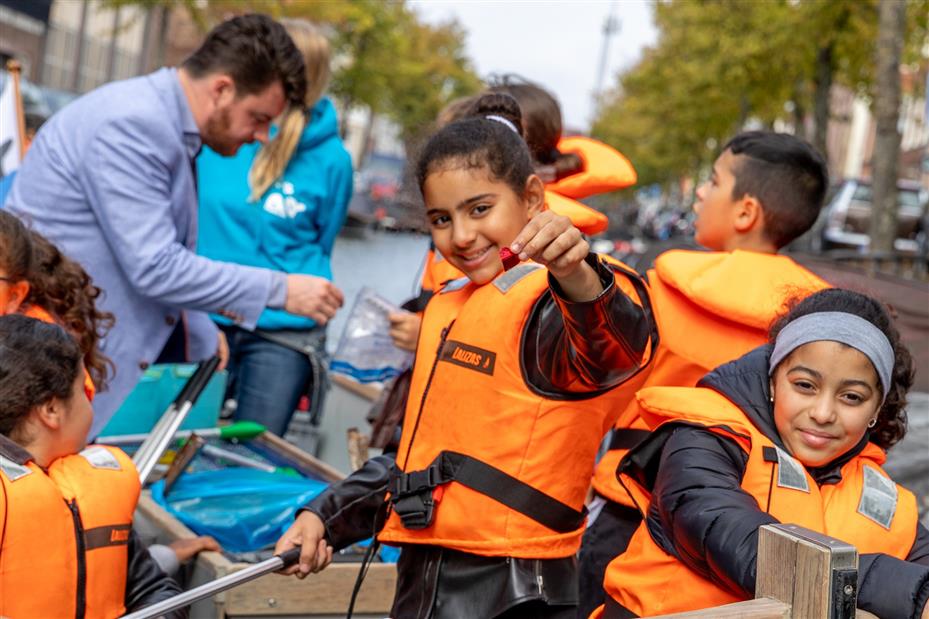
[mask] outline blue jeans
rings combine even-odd
[[[305,393],[313,375],[313,364],[306,353],[270,340],[234,326],[219,325],[228,338],[230,357],[228,366],[229,378],[227,397],[235,398],[237,405],[234,416],[235,421],[249,420],[263,424],[270,432],[283,437],[301,397]],[[324,330],[317,339],[323,343],[319,350],[324,350]]]

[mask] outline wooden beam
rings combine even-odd
[[[852,545],[795,525],[774,524],[761,527],[759,536],[756,596],[776,599],[791,606],[793,617],[815,619],[838,619],[854,617],[857,597],[857,550]]]

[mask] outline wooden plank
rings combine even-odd
[[[767,598],[757,598],[752,600],[699,610],[649,617],[649,619],[791,619],[790,606],[780,601]]]
[[[307,469],[313,472],[325,481],[336,482],[344,479],[345,475],[333,467],[308,454],[294,445],[270,432],[265,432],[253,440],[271,448],[278,453],[287,457],[299,463]]]
[[[804,540],[799,540],[796,544],[797,552],[794,577],[795,587],[792,605],[794,616],[827,619],[830,615],[830,554],[828,550]]]
[[[351,594],[360,565],[356,563],[333,563],[323,571],[300,580],[292,576],[287,577],[271,574],[242,585],[226,592],[225,612],[228,617],[246,616],[291,615],[295,616],[336,615],[343,616],[347,609]],[[357,600],[355,609],[357,613],[375,613],[386,617],[390,610],[396,585],[396,570],[393,564],[376,563],[370,566]]]
[[[330,375],[331,382],[342,388],[373,402],[378,398],[383,388],[372,384],[363,384],[341,374],[332,372]]]
[[[781,534],[768,526],[762,526],[759,531],[758,552],[756,575],[756,598],[767,598],[780,601],[788,605],[792,604],[795,585],[795,570],[797,550],[796,544],[794,539]]]
[[[839,573],[854,573],[857,569],[857,551],[853,546],[831,537],[794,525],[775,524],[762,526],[759,532],[759,546],[756,585],[756,597],[768,597],[791,605],[793,618],[826,619],[832,616],[832,608],[842,600],[833,598],[833,582]]]

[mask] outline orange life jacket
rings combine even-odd
[[[0,480],[4,491],[0,496],[0,530],[4,531],[0,550],[0,616],[16,619],[42,618],[47,619],[83,617],[106,619],[123,616],[128,557],[127,544],[140,489],[138,472],[127,455],[114,447],[90,446],[82,452],[55,460],[46,472],[33,461],[21,464],[5,459],[0,460]]]
[[[826,282],[785,256],[742,251],[726,252],[706,252],[675,250],[660,255],[648,275],[653,309],[658,323],[661,342],[645,386],[692,386],[709,371],[748,352],[766,341],[768,327],[783,309],[785,301],[794,296],[804,296],[829,286]],[[593,484],[598,493],[614,502],[633,507],[629,496],[617,480],[615,472],[620,461],[628,450],[647,435],[648,429],[641,416],[637,402],[633,401],[617,419],[610,449],[597,464]]]
[[[35,305],[23,306],[20,312],[22,315],[53,324],[60,324],[48,311],[41,307]],[[92,400],[96,392],[96,387],[86,367],[85,368],[84,386],[89,400]]]
[[[583,136],[563,137],[558,144],[558,150],[563,153],[575,153],[583,162],[583,170],[547,185],[547,189],[567,197],[579,199],[602,193],[618,190],[636,184],[637,174],[628,159],[617,150],[602,142]]]
[[[421,290],[434,292],[440,289],[444,283],[463,277],[463,273],[446,260],[434,247],[430,246],[425,259],[421,284]]]
[[[382,542],[428,544],[481,555],[527,558],[559,558],[573,555],[579,547],[585,519],[584,502],[599,442],[636,386],[634,377],[620,388],[569,398],[552,398],[538,393],[524,381],[520,359],[524,330],[533,306],[548,289],[547,270],[527,262],[498,276],[493,282],[478,287],[466,279],[454,281],[433,297],[425,310],[397,460],[398,466],[406,473],[392,489],[393,508],[379,537]],[[638,276],[619,266],[615,285],[637,303],[645,294]],[[398,516],[405,501],[422,506],[422,518],[408,514]]]
[[[918,517],[915,495],[893,482],[882,468],[887,454],[872,442],[841,468],[841,482],[818,486],[802,464],[779,448],[752,423],[738,407],[721,394],[706,388],[656,387],[642,390],[636,396],[651,427],[683,420],[690,424],[698,424],[735,441],[749,454],[741,487],[780,522],[799,525],[855,545],[860,553],[883,553],[902,559],[906,558],[916,538]],[[644,522],[635,533],[627,550],[608,566],[604,582],[606,593],[626,608],[640,616],[682,612],[732,603],[743,599],[695,573],[656,544]],[[624,474],[623,482],[630,490],[641,509],[648,509],[649,491]]]
[[[545,195],[545,203],[547,208],[560,215],[568,217],[576,228],[586,235],[595,235],[608,229],[609,221],[606,215],[597,210],[571,198],[562,195],[546,188]]]

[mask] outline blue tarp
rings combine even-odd
[[[253,469],[233,467],[219,470],[196,472],[182,475],[172,487],[166,501],[163,481],[156,482],[151,488],[153,499],[198,535],[212,535],[225,550],[233,552],[248,552],[258,550],[274,544],[293,522],[296,510],[324,490],[329,485],[322,481],[276,473],[269,473]]]

